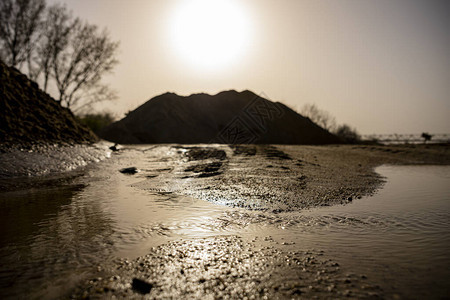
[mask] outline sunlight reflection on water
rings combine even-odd
[[[306,231],[300,225],[283,232],[275,231],[269,234],[291,240],[296,241],[296,246],[315,247],[344,262],[344,266],[351,272],[360,272],[380,281],[383,287],[393,293],[400,293],[409,298],[445,297],[449,294],[448,280],[450,273],[450,166],[382,166],[376,171],[389,179],[383,188],[376,196],[363,198],[345,206],[324,207],[303,212],[302,216],[314,224]]]
[[[142,147],[127,150],[113,158],[87,168],[83,176],[73,178],[71,182],[58,185],[0,194],[0,291],[4,296],[27,295],[44,298],[64,295],[77,281],[95,271],[96,266],[115,257],[134,257],[146,254],[150,247],[175,239],[237,234],[244,237],[271,236],[283,247],[301,250],[314,248],[324,250],[351,272],[365,273],[393,291],[401,290],[406,295],[419,295],[431,284],[440,296],[448,293],[447,280],[450,276],[449,250],[450,238],[450,167],[431,166],[381,167],[376,170],[389,180],[377,195],[357,200],[348,205],[328,207],[293,213],[276,214],[232,208],[168,192],[184,182],[171,182],[171,174],[176,172],[179,163],[176,152],[170,146]],[[135,188],[153,173],[155,182],[167,185],[164,191]],[[137,164],[144,171],[133,176],[122,175],[118,170]]]

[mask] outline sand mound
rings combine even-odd
[[[187,97],[182,97],[172,93],[167,93],[153,98],[130,113],[123,119],[110,125],[100,133],[100,137],[110,141],[125,144],[154,143],[181,143],[185,144],[202,143],[246,144],[250,143],[269,144],[321,144],[338,143],[339,139],[310,120],[300,115],[281,103],[272,102],[249,91],[237,92],[232,90],[223,92],[213,96],[206,94],[194,94]]]
[[[87,128],[79,123],[70,111],[63,107],[47,94],[38,88],[38,85],[14,68],[9,67],[0,61],[0,142],[1,146],[16,145],[25,145],[38,142],[62,143],[74,143],[93,142],[98,138]]]

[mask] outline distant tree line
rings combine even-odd
[[[113,114],[109,112],[102,112],[100,113],[87,113],[80,116],[78,116],[78,120],[82,123],[89,127],[94,133],[99,134],[103,128],[107,127],[109,125],[113,122],[114,122],[115,118]]]
[[[0,0],[0,57],[6,64],[15,67],[28,74],[29,78],[39,83],[42,89],[47,92],[51,90],[55,95],[56,100],[62,105],[74,110],[80,110],[100,101],[116,99],[116,93],[101,81],[104,74],[111,72],[118,62],[116,58],[119,43],[111,40],[107,31],[73,16],[66,6],[59,4],[48,6],[44,0]]]
[[[300,113],[304,116],[309,118],[312,121],[318,125],[339,137],[346,142],[351,143],[355,143],[360,142],[361,138],[356,129],[353,128],[346,124],[338,125],[337,124],[334,117],[326,111],[318,108],[315,104],[305,104],[301,109]]]

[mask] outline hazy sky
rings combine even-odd
[[[119,92],[119,101],[104,106],[120,115],[140,105],[152,97],[168,91],[183,95],[201,92],[214,94],[223,90],[251,90],[257,94],[263,93],[271,100],[281,102],[299,110],[304,103],[314,103],[336,117],[337,122],[350,124],[363,134],[380,133],[419,133],[426,131],[437,133],[450,133],[450,1],[444,0],[193,0],[63,0],[76,15],[109,30],[112,38],[121,42],[119,58],[120,63],[107,81]]]

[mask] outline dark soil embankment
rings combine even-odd
[[[129,113],[124,119],[112,124],[100,133],[100,137],[110,141],[125,144],[158,143],[181,143],[185,144],[204,143],[243,144],[327,144],[340,142],[337,137],[315,124],[311,120],[300,115],[281,103],[272,102],[257,95],[250,91],[237,92],[232,90],[223,92],[213,96],[206,94],[196,94],[186,97],[179,96],[172,93],[167,93],[153,98],[135,110]]]
[[[39,89],[38,85],[16,69],[7,66],[0,60],[0,148],[4,150],[12,146],[18,146],[25,147],[37,143],[83,143],[96,141],[97,137],[86,127],[78,122],[72,113],[66,108],[64,108],[46,93]]]

